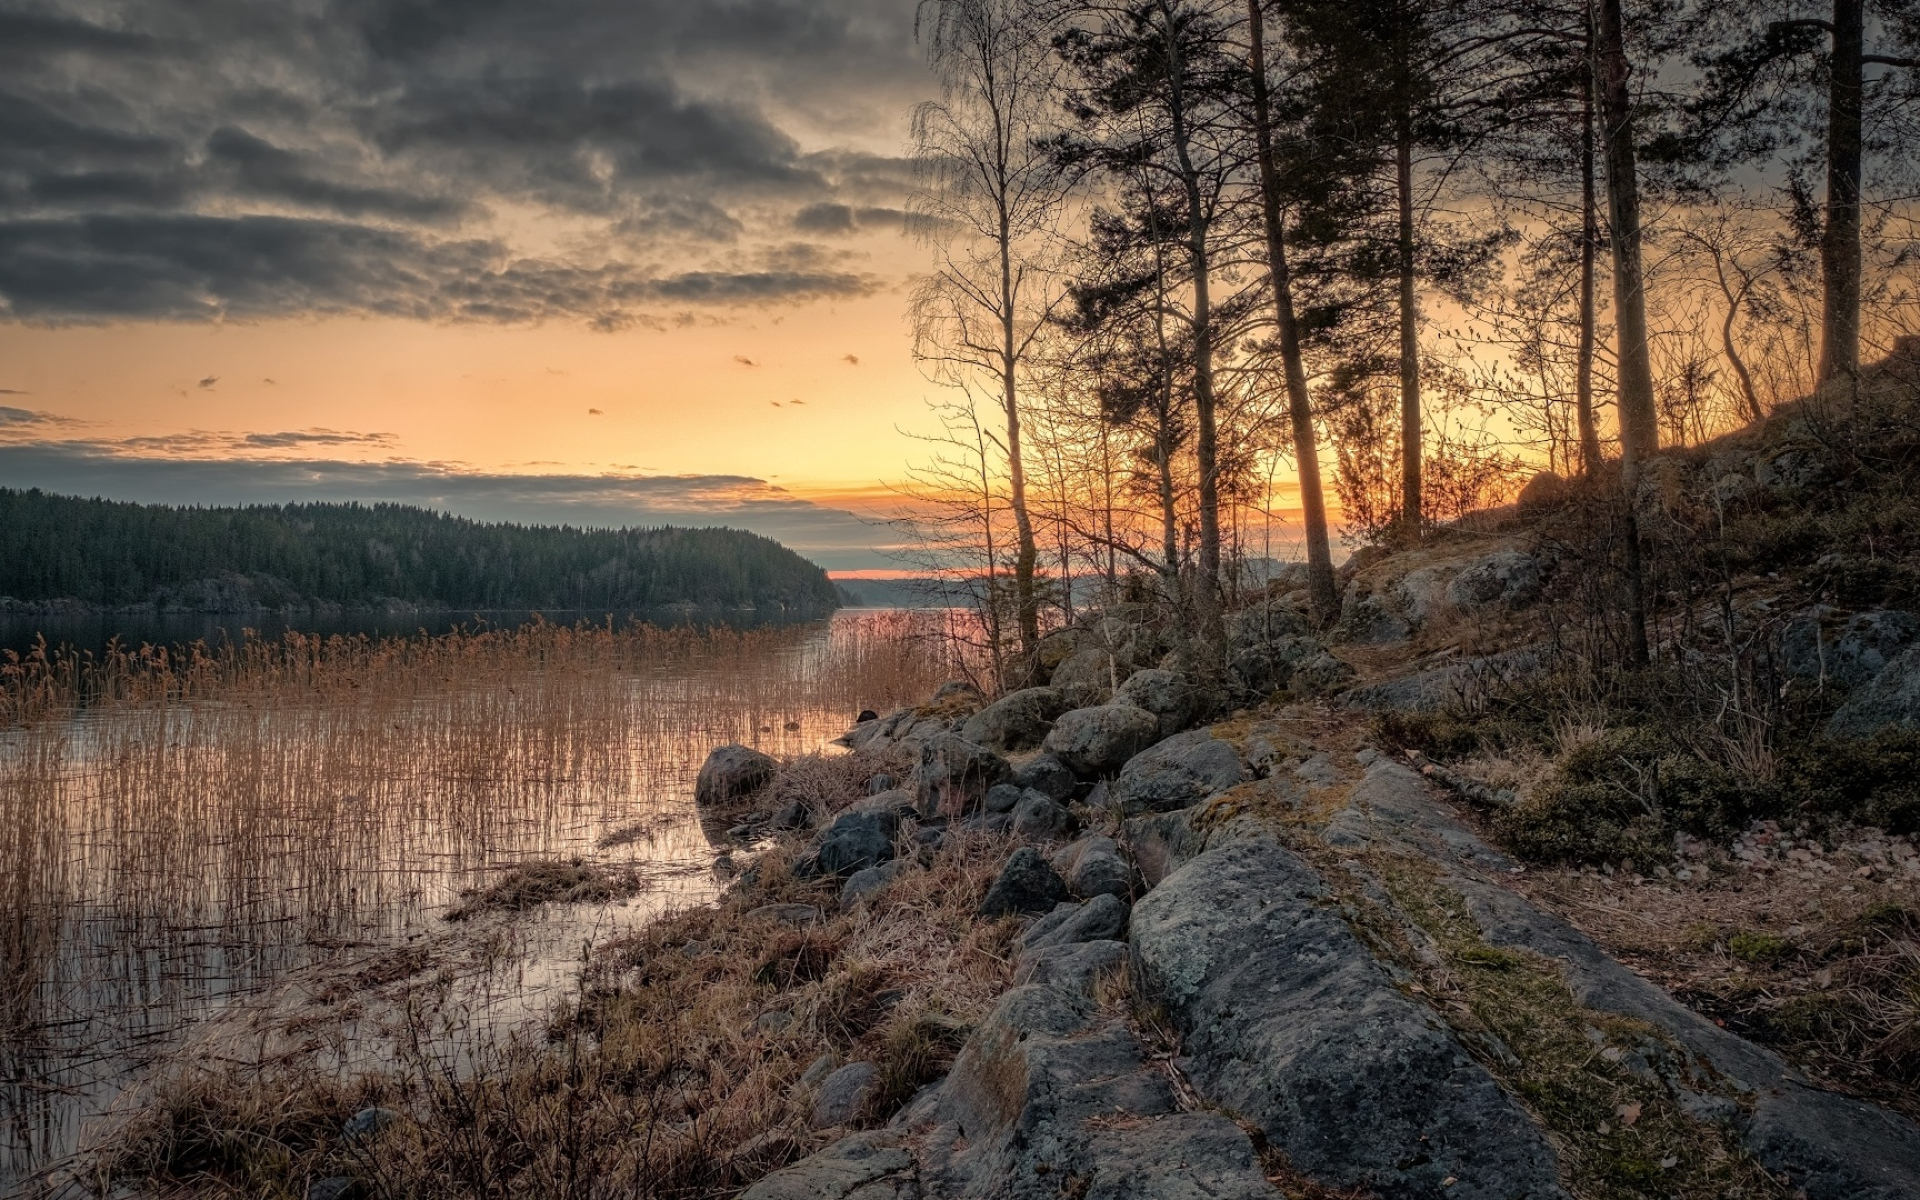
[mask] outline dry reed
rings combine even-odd
[[[596,844],[620,827],[644,830],[617,847],[614,864],[702,866],[711,855],[690,810],[691,777],[712,744],[738,740],[784,756],[816,750],[862,707],[886,707],[926,693],[954,669],[946,641],[916,614],[866,613],[810,625],[749,630],[546,624],[409,639],[291,636],[212,647],[117,649],[100,656],[41,650],[0,663],[0,1190],[67,1151],[128,1075],[171,1045],[171,1031],[218,1006],[349,948],[396,944],[437,924],[437,908],[528,859],[608,856]],[[652,874],[651,906],[701,897],[712,887],[698,877]]]

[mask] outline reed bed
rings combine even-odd
[[[737,740],[783,756],[816,751],[863,707],[881,708],[924,695],[959,666],[937,615],[853,612],[811,625],[746,630],[542,623],[405,639],[289,636],[213,646],[114,648],[98,656],[40,648],[0,663],[0,1189],[74,1146],[83,1123],[184,1024],[336,952],[395,943],[434,927],[457,895],[526,860],[600,857],[618,863],[702,865],[712,854],[691,812],[691,778],[711,746]],[[646,830],[603,852],[609,830]]]

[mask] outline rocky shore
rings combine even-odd
[[[818,1198],[1338,1196],[1488,1198],[1618,1195],[1920,1197],[1920,1127],[1897,1111],[1823,1087],[1776,1052],[1738,1036],[1625,965],[1530,889],[1541,876],[1488,842],[1489,819],[1519,799],[1379,741],[1378,712],[1426,713],[1544,669],[1534,647],[1479,657],[1378,654],[1459,613],[1520,608],[1538,594],[1542,565],[1518,546],[1481,538],[1368,577],[1365,561],[1349,573],[1347,612],[1331,646],[1312,633],[1297,599],[1236,613],[1227,694],[1203,690],[1134,614],[1112,610],[1048,637],[1039,657],[1049,682],[989,699],[964,682],[850,730],[846,746],[909,756],[906,776],[875,775],[864,798],[816,825],[799,809],[753,812],[734,835],[798,838],[795,876],[838,879],[843,910],[872,902],[962,834],[1003,837],[1004,862],[975,910],[979,922],[1016,921],[1009,986],[966,1036],[945,1075],[886,1112],[865,1104],[874,1064],[819,1065],[811,1078],[817,1126],[845,1125],[846,1136],[749,1187],[746,1200]],[[1734,889],[1792,863],[1764,852],[1780,831],[1757,826],[1716,859],[1695,840],[1649,886]],[[780,765],[735,746],[717,750],[700,779],[708,806],[751,801]],[[1920,890],[1920,859],[1906,839],[1867,834],[1860,880],[1882,878],[1899,898]],[[1851,635],[1825,653],[1884,673],[1902,650]]]

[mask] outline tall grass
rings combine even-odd
[[[710,854],[690,806],[691,777],[713,744],[738,740],[783,755],[817,750],[861,709],[923,696],[955,667],[938,626],[918,614],[861,613],[803,626],[749,630],[543,624],[406,639],[300,636],[178,648],[114,648],[99,656],[40,649],[0,664],[0,1184],[72,1146],[82,1121],[187,1020],[346,948],[394,943],[435,924],[438,907],[500,867],[534,857],[590,856],[609,831],[642,824],[648,836],[621,843],[619,859],[699,866]]]

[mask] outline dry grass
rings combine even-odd
[[[128,1133],[104,1174],[133,1181],[161,1196],[273,1196],[261,1181],[353,1175],[379,1197],[721,1197],[825,1143],[834,1134],[809,1128],[812,1094],[798,1080],[815,1058],[874,1061],[882,1081],[865,1121],[883,1121],[918,1088],[942,1074],[973,1024],[1007,985],[1013,922],[980,923],[974,910],[1009,848],[999,838],[955,838],[859,908],[808,928],[744,919],[746,912],[768,903],[801,901],[834,912],[837,883],[796,879],[787,868],[799,847],[777,844],[718,905],[682,912],[595,952],[575,1003],[556,1015],[545,1037],[460,1045],[458,1066],[425,1008],[416,1016],[414,1046],[394,1072],[348,1080],[292,1067],[268,1082],[217,1071],[180,1080]],[[372,1146],[350,1146],[338,1133],[352,1103],[389,1103],[404,1116]],[[860,794],[849,787],[836,798],[842,807]]]
[[[45,652],[0,664],[0,1187],[73,1147],[79,1117],[105,1104],[117,1081],[169,1047],[168,1029],[203,1016],[220,997],[253,992],[352,947],[392,945],[437,927],[436,909],[516,863],[583,858],[597,870],[663,863],[702,867],[711,854],[688,801],[693,775],[711,745],[739,741],[785,756],[810,752],[846,728],[855,712],[925,694],[954,671],[945,643],[915,614],[862,614],[814,625],[750,630],[544,625],[398,640],[291,637],[216,648],[118,650],[102,659]],[[706,895],[712,884],[687,875],[660,879],[645,903]]]

